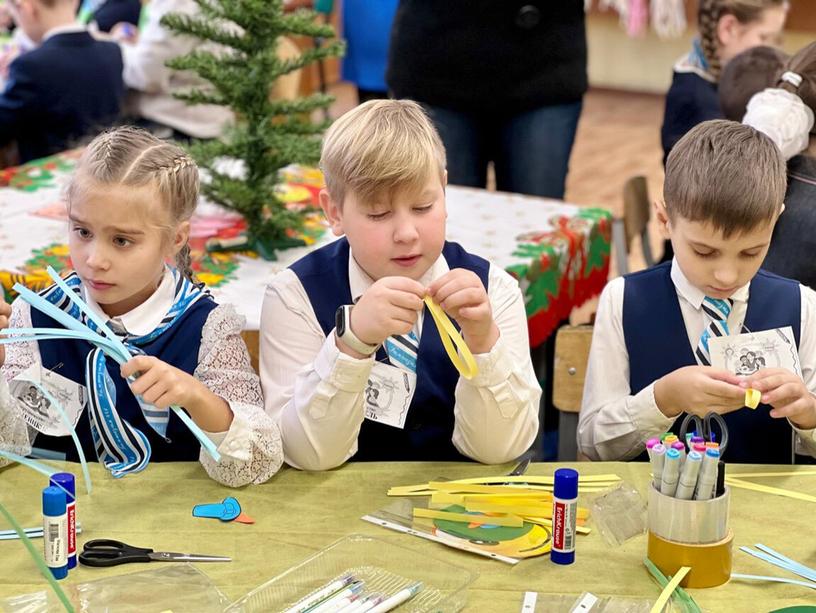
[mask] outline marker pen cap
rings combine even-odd
[[[651,450],[652,448],[660,443],[660,439],[658,438],[652,438],[648,440],[646,444],[646,448]]]

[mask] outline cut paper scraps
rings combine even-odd
[[[243,513],[239,501],[233,497],[228,497],[219,503],[214,503],[200,504],[193,507],[192,514],[194,517],[218,519],[225,523],[233,521],[246,524],[254,524],[255,520],[249,516]]]
[[[797,585],[816,590],[816,569],[808,567],[762,544],[755,544],[756,550],[743,545],[740,550],[752,556],[803,578],[805,581],[772,576],[745,575],[732,573],[731,578],[746,580],[779,582]]]
[[[478,553],[510,563],[517,563],[519,559],[541,555],[550,552],[553,502],[552,494],[553,476],[517,476],[499,475],[494,477],[483,477],[446,481],[440,480],[414,485],[391,487],[387,495],[405,499],[362,519],[379,525],[439,541],[450,546],[470,551],[477,546]],[[599,491],[620,482],[618,475],[581,476],[578,491]],[[586,524],[590,512],[585,508],[579,506],[577,518],[577,533],[588,534],[590,529]],[[427,502],[408,500],[427,496]]]
[[[674,600],[674,604],[678,605],[682,613],[702,613],[702,609],[697,604],[691,596],[680,586],[679,581],[673,592]],[[665,589],[670,582],[669,577],[666,577],[648,558],[644,558],[644,564],[649,572],[661,587]],[[680,581],[683,581],[681,576]]]

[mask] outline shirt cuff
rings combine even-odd
[[[249,461],[251,458],[251,440],[252,430],[250,425],[246,419],[238,412],[233,410],[233,419],[228,431],[216,433],[204,431],[205,434],[217,447],[218,452],[223,456],[227,456],[233,459],[241,461]]]
[[[789,420],[788,421],[791,427],[801,440],[810,447],[816,447],[816,428],[812,429],[801,429],[797,427]]]
[[[499,337],[492,349],[487,353],[473,355],[478,371],[474,377],[467,381],[468,384],[477,387],[491,387],[508,380],[512,372],[513,360],[508,356],[502,336]]]
[[[673,424],[676,418],[668,417],[661,412],[656,403],[654,392],[654,383],[652,383],[633,396],[627,405],[626,409],[629,415],[631,422],[635,424],[637,431],[646,435],[650,435],[659,432],[666,432]]]
[[[335,340],[335,332],[333,329],[324,342],[313,363],[314,369],[320,379],[341,391],[351,393],[359,393],[364,390],[374,363],[374,355],[361,359],[357,359],[342,352],[337,348]]]

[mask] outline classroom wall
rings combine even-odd
[[[638,38],[628,38],[615,15],[591,13],[587,17],[588,57],[588,68],[590,85],[598,87],[665,94],[671,82],[671,68],[677,59],[689,50],[694,33],[691,28],[679,39],[661,40],[651,29],[645,36]],[[790,30],[785,33],[784,48],[790,53],[816,40],[816,34],[812,31],[800,31]],[[792,28],[800,24],[809,27],[810,23],[805,21],[793,13],[788,23]]]

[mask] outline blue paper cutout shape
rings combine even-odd
[[[225,522],[232,521],[240,515],[241,509],[239,502],[233,497],[228,497],[219,503],[202,504],[194,506],[192,513],[194,517],[211,518],[216,518]]]

